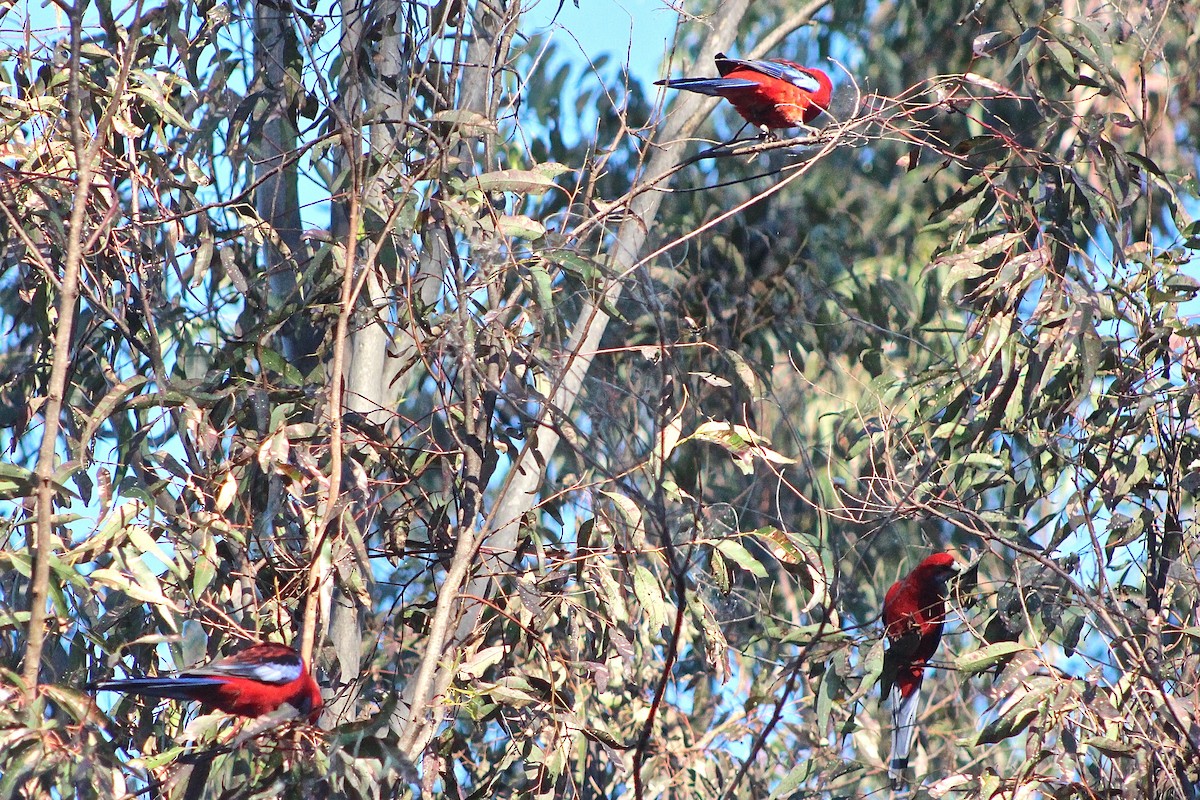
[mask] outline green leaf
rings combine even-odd
[[[829,587],[825,565],[817,549],[811,542],[810,538],[800,534],[792,534],[768,525],[753,532],[759,538],[763,545],[784,567],[789,573],[797,577],[810,596],[809,601],[800,610],[802,614],[817,606],[827,604],[829,600]]]
[[[799,543],[783,531],[772,526],[768,526],[754,531],[754,535],[762,540],[774,557],[786,565],[798,565],[806,562],[806,555],[801,551]]]
[[[847,705],[851,704],[866,694],[877,684],[882,676],[886,646],[884,639],[880,638],[874,642],[862,660],[863,677],[858,688],[848,700]]]
[[[956,667],[959,671],[968,674],[974,674],[982,671],[996,664],[1015,653],[1032,649],[1018,642],[1005,641],[991,644],[977,650],[958,656],[955,661]]]
[[[515,708],[520,708],[542,702],[542,699],[537,692],[523,676],[511,675],[502,678],[493,685],[479,684],[480,688],[488,693],[495,700]]]
[[[731,586],[731,581],[729,569],[719,551],[715,549],[711,552],[711,570],[714,579],[721,594],[726,595],[730,592]]]
[[[556,187],[554,176],[570,170],[563,165],[554,163],[543,164],[532,170],[510,169],[489,172],[470,178],[463,182],[464,191],[477,190],[486,192],[497,191],[508,191],[516,193],[538,196]]]
[[[475,137],[498,132],[496,122],[476,112],[459,109],[448,109],[434,113],[430,118],[431,122],[447,123],[455,127],[465,136]]]
[[[992,721],[985,725],[975,739],[975,745],[990,744],[995,744],[1017,735],[1025,729],[1037,714],[1037,708],[1023,706],[1002,717]]]
[[[163,120],[184,130],[190,132],[195,130],[173,105],[168,98],[168,93],[182,98],[183,92],[177,92],[178,86],[168,90],[155,71],[137,70],[131,73],[132,93],[142,98],[148,107],[156,111]],[[173,83],[186,87],[186,81],[173,73],[165,73]]]
[[[546,323],[551,326],[555,325],[557,319],[554,301],[551,276],[540,261],[533,260],[528,263],[528,269],[531,277],[535,302],[544,315]]]
[[[35,494],[36,480],[34,472],[18,465],[0,461],[0,500],[11,500],[16,498],[31,497]]]
[[[803,760],[791,769],[770,793],[768,800],[778,800],[792,795],[811,778],[815,770],[815,762],[811,760]]]
[[[143,375],[136,375],[113,386],[99,402],[88,416],[86,425],[76,450],[78,459],[82,461],[84,452],[90,451],[92,441],[99,427],[108,420],[121,402],[129,395],[147,383],[149,378]]]
[[[731,350],[727,350],[723,353],[732,363],[736,375],[745,387],[752,401],[758,401],[766,397],[766,391],[756,372],[741,354]]]
[[[668,617],[665,601],[661,588],[652,574],[643,565],[635,565],[632,571],[633,587],[634,593],[647,616],[647,620],[652,631],[656,632],[666,625]]]
[[[1035,676],[1011,695],[1001,708],[996,719],[985,725],[976,738],[975,744],[994,744],[1019,734],[1037,717],[1039,707],[1058,687],[1058,680],[1048,676]]]
[[[460,680],[470,680],[480,678],[488,668],[497,664],[502,661],[508,648],[503,645],[494,645],[481,649],[465,662],[459,666],[458,675]]]
[[[601,493],[611,499],[619,512],[633,530],[637,536],[644,536],[643,519],[641,511],[635,502],[627,496],[612,491],[601,491]]]
[[[605,265],[601,262],[574,252],[556,249],[542,250],[537,257],[558,265],[564,272],[589,286],[593,285],[604,278],[606,271]]]
[[[267,347],[260,347],[255,352],[260,365],[265,369],[281,376],[291,387],[300,387],[304,385],[303,375],[277,351]]]
[[[162,612],[164,620],[171,619],[166,613],[167,609],[181,616],[186,612],[164,594],[158,580],[135,559],[131,566],[131,571],[135,572],[137,578],[131,578],[118,570],[107,568],[97,569],[88,576],[91,581],[114,588],[125,593],[137,601],[145,603]]]
[[[705,660],[720,682],[724,683],[728,678],[728,642],[720,625],[713,613],[700,597],[698,593],[691,593],[689,597],[688,604],[690,609],[699,619],[701,629],[704,635],[704,646]]]
[[[733,539],[725,538],[715,542],[716,549],[724,556],[739,566],[760,578],[767,578],[769,573],[765,566],[755,557],[751,553],[745,546]]]
[[[479,225],[482,229],[492,232],[497,232],[503,236],[528,240],[536,240],[545,235],[547,231],[543,224],[525,215],[501,215],[495,218],[487,217],[479,220]]]
[[[0,796],[14,798],[25,794],[25,788],[34,773],[45,760],[45,754],[30,731],[28,736],[10,734],[6,737],[4,759],[5,769],[0,777]]]
[[[150,533],[147,527],[142,524],[135,523],[128,526],[126,532],[132,545],[142,553],[152,555],[174,574],[182,579],[186,579],[186,575],[182,574],[180,566],[175,561],[158,543]]]
[[[1086,739],[1081,743],[1098,750],[1107,756],[1114,758],[1126,758],[1135,756],[1138,749],[1137,745],[1121,740],[1099,736],[1094,736]]]
[[[745,474],[750,474],[753,470],[752,462],[755,457],[774,464],[785,465],[794,464],[795,460],[784,456],[768,447],[770,441],[744,425],[718,421],[710,421],[702,424],[682,441],[695,440],[706,441],[720,446],[732,454],[736,460],[735,465]]]
[[[0,609],[0,630],[12,629],[17,630],[24,629],[27,625],[31,615],[29,611],[14,611],[10,612],[6,610]]]

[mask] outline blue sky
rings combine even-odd
[[[528,34],[548,29],[566,53],[576,53],[591,60],[604,53],[622,62],[628,58],[631,73],[643,82],[661,77],[659,72],[673,37],[679,15],[661,0],[580,0],[578,9],[571,0],[562,0],[562,7],[558,14],[559,0],[538,0],[527,12],[523,28]]]
[[[577,52],[582,57],[594,58],[606,53],[621,61],[628,55],[632,72],[643,80],[656,75],[673,35],[677,14],[662,0],[578,0],[579,7],[569,0],[557,0],[531,0],[521,29],[527,34],[551,29],[564,50]],[[22,28],[27,17],[34,35],[45,34],[52,38],[65,32],[66,17],[59,8],[41,0],[28,0],[24,8],[15,7],[0,25],[0,39],[12,46],[23,38]],[[579,46],[572,48],[566,45],[575,41]]]

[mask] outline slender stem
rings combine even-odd
[[[361,185],[359,172],[355,168],[352,189],[349,196],[348,221],[344,251],[344,267],[339,310],[334,337],[331,377],[329,388],[330,458],[328,487],[322,514],[313,535],[309,551],[310,558],[300,653],[305,662],[310,664],[315,643],[320,592],[321,551],[338,532],[333,528],[341,511],[338,501],[340,495],[343,448],[342,443],[342,412],[344,389],[345,354],[351,315],[366,278],[366,271],[356,276],[357,239],[359,227]],[[348,126],[345,130],[345,148],[348,153],[357,153],[358,135]]]
[[[40,665],[45,642],[50,560],[54,543],[53,526],[55,491],[53,479],[56,468],[56,449],[68,375],[72,361],[71,343],[80,291],[81,266],[86,243],[84,230],[95,165],[99,160],[98,155],[119,105],[116,99],[109,103],[97,124],[95,133],[89,140],[83,128],[79,76],[84,4],[70,6],[71,48],[68,84],[68,122],[77,169],[76,182],[68,228],[54,339],[52,363],[43,415],[44,424],[35,473],[36,519],[30,543],[32,571],[29,595],[30,610],[23,675],[25,701],[30,702],[36,697]],[[134,38],[126,46],[114,87],[123,87],[128,78],[139,42]],[[130,31],[138,30],[142,8],[139,2]],[[124,92],[114,89],[112,96],[117,99]]]

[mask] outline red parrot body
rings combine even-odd
[[[960,570],[951,553],[935,553],[922,561],[909,575],[893,584],[886,593],[883,605],[883,620],[889,645],[885,654],[883,674],[881,681],[883,697],[890,696],[893,716],[892,749],[888,770],[894,789],[901,784],[916,730],[915,722],[925,668],[940,643],[946,610],[947,580]]]
[[[168,676],[104,681],[93,684],[92,688],[98,691],[114,691],[158,698],[198,701],[204,707],[217,709],[233,715],[248,717],[257,717],[274,711],[285,704],[291,705],[314,722],[319,714],[323,703],[319,687],[307,665],[296,651],[286,645],[274,643],[261,643],[206,665]]]
[[[808,125],[828,108],[832,94],[832,84],[828,75],[820,70],[784,60],[750,60],[734,59],[719,53],[714,59],[720,78],[687,78],[656,81],[657,85],[721,97],[728,99],[742,117],[755,126],[766,129],[781,129]]]

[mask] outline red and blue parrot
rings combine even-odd
[[[656,85],[726,98],[742,117],[765,132],[770,130],[806,126],[828,108],[832,94],[832,83],[826,72],[784,60],[747,60],[731,58],[719,52],[714,60],[720,77],[668,79],[657,81]]]
[[[947,581],[962,570],[951,553],[943,552],[929,555],[908,575],[891,586],[885,595],[882,615],[889,646],[885,654],[881,685],[882,697],[890,697],[893,726],[891,740],[891,753],[888,770],[892,788],[898,790],[902,785],[916,731],[916,718],[925,668],[940,643],[946,611]]]
[[[197,701],[204,707],[221,710],[229,714],[246,717],[258,717],[276,710],[285,704],[291,705],[312,722],[319,716],[323,703],[319,687],[300,654],[290,647],[276,643],[260,643],[200,667],[161,677],[111,680],[94,683],[90,687],[97,691],[113,691],[167,699]]]

